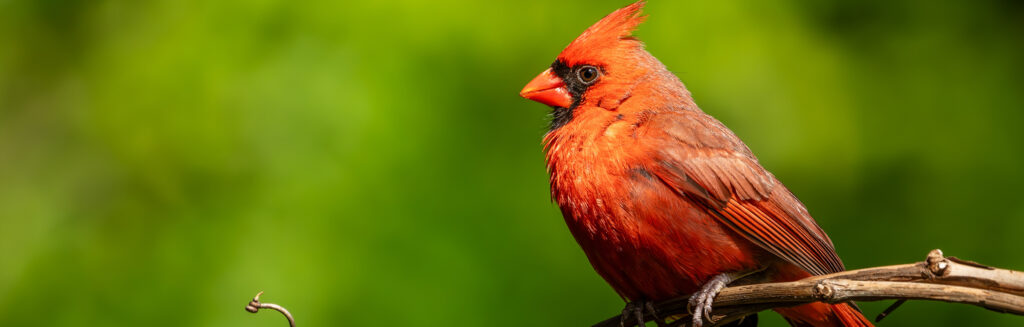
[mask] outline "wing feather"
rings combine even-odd
[[[649,149],[659,156],[658,165],[654,170],[659,177],[681,195],[701,204],[711,211],[724,223],[748,239],[771,253],[816,275],[838,272],[844,270],[843,264],[836,253],[831,241],[806,211],[802,203],[758,163],[750,151],[735,135],[719,122],[699,111],[673,111],[659,113],[648,123],[646,137],[662,138],[651,142],[659,148]]]

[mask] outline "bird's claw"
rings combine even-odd
[[[650,301],[645,301],[647,302],[644,302],[647,312],[654,320],[659,327],[665,326],[665,324],[663,320],[658,316],[657,311],[654,306],[654,302]]]
[[[658,326],[663,326],[664,322],[659,318],[654,307],[654,303],[650,301],[635,301],[627,303],[625,308],[624,308],[620,317],[620,327],[634,326],[632,324],[628,325],[626,323],[627,319],[632,318],[636,318],[636,326],[641,327],[645,326],[644,311],[651,317],[652,317]]]
[[[641,306],[637,305],[636,302],[628,302],[622,312],[620,319],[620,327],[627,327],[626,322],[628,318],[635,316],[637,320],[638,327],[643,327],[644,325],[643,315],[641,310]],[[633,326],[632,324],[627,326]]]
[[[701,327],[705,319],[710,322],[714,322],[711,313],[713,301],[717,294],[733,279],[723,274],[715,277],[703,286],[701,290],[693,294],[690,298],[686,309],[692,314],[692,325],[695,327]]]

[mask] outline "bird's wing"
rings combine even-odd
[[[679,194],[705,206],[721,221],[759,246],[815,275],[819,275],[843,271],[844,267],[827,235],[815,222],[798,199],[759,164],[748,148],[734,134],[718,121],[699,111],[661,112],[651,118],[642,132],[646,143],[654,147],[647,150],[657,155],[656,167],[650,167],[667,184]]]

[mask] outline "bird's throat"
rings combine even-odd
[[[550,126],[549,127],[549,131],[553,131],[563,126],[572,120],[574,111],[578,104],[574,103],[573,105],[568,108],[558,107],[552,107]]]

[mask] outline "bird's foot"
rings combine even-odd
[[[692,326],[697,327],[701,327],[705,319],[713,323],[711,312],[713,301],[720,291],[729,283],[736,279],[736,274],[724,273],[716,276],[703,285],[702,289],[691,296],[688,305],[688,309],[692,315]]]
[[[644,311],[651,317],[652,317],[658,326],[664,326],[664,322],[659,318],[654,307],[654,303],[651,301],[634,301],[626,304],[625,308],[623,310],[620,319],[620,327],[634,326],[632,323],[627,325],[627,320],[635,318],[636,320],[636,326],[641,327],[645,326]]]

